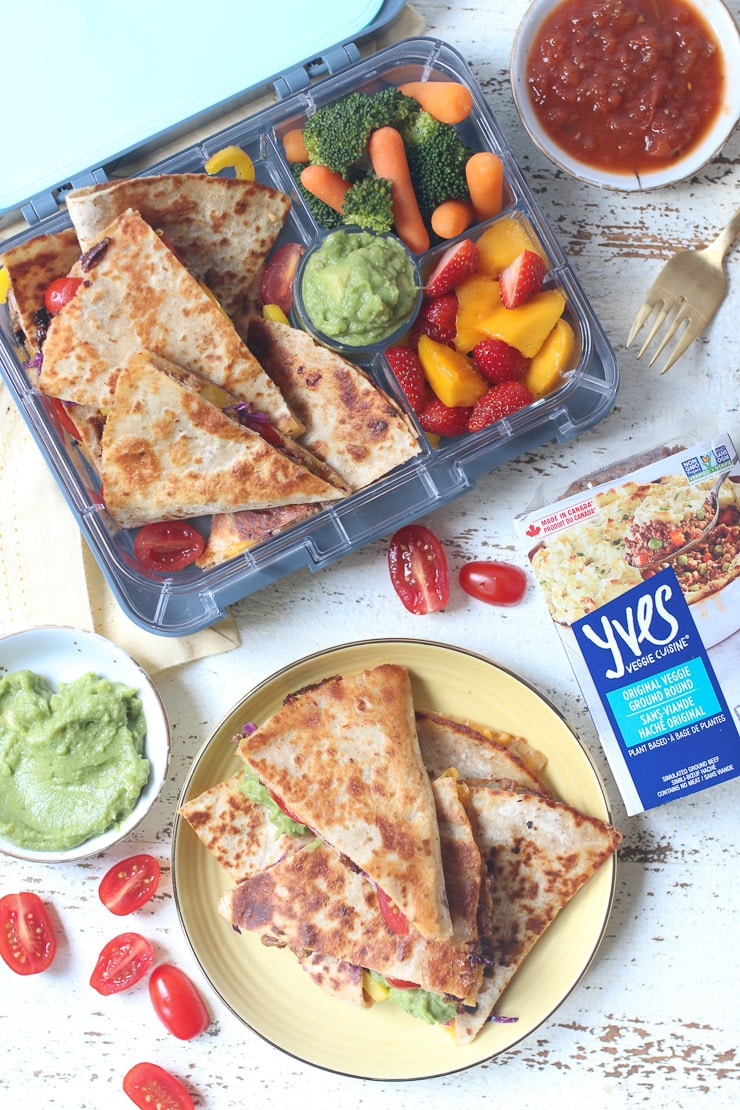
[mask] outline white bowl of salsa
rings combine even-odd
[[[22,859],[47,863],[66,862],[105,852],[128,836],[152,810],[166,779],[170,756],[170,730],[165,708],[150,677],[131,656],[111,641],[92,632],[61,626],[42,626],[0,636],[0,852]]]
[[[522,19],[513,42],[510,71],[513,94],[522,122],[536,145],[559,168],[579,180],[605,188],[629,191],[642,191],[664,187],[690,177],[715,158],[740,120],[740,31],[722,0],[534,0]]]

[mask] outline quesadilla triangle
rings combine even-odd
[[[295,850],[315,840],[310,832],[296,835],[281,831],[269,820],[265,807],[255,803],[241,788],[244,772],[238,773],[208,789],[182,805],[178,811],[223,869],[238,883],[257,874],[281,860],[289,852]]]
[[[200,569],[207,570],[231,559],[293,525],[316,514],[324,506],[320,504],[284,506],[273,508],[213,515],[208,539],[203,552],[195,563]]]
[[[101,470],[106,508],[121,528],[138,527],[149,522],[180,519],[241,508],[253,508],[339,498],[344,493],[312,473],[272,445],[257,432],[242,426],[177,376],[163,371],[145,350],[132,355],[117,377],[113,401],[103,430]]]
[[[412,944],[419,950],[430,950],[440,945],[462,957],[472,968],[465,998],[471,1002],[475,999],[483,968],[478,961],[478,935],[477,922],[478,900],[482,882],[482,860],[473,829],[476,817],[463,801],[468,791],[451,776],[445,776],[432,783],[438,820],[445,877],[447,884],[454,939],[459,951],[447,941],[420,938],[414,931]],[[431,1005],[428,992],[438,993],[436,980],[423,986],[407,979],[380,984],[380,991],[372,989],[378,985],[366,979],[368,971],[346,960],[322,953],[293,949],[298,961],[319,987],[340,1000],[367,1007],[376,993],[380,998],[390,995],[391,999],[408,1012],[429,1022],[449,1020],[457,1007],[451,998],[449,1006]],[[432,966],[429,960],[424,965],[418,955],[405,958],[415,959],[417,969]],[[406,973],[412,972],[410,962]]]
[[[335,676],[288,696],[268,721],[240,742],[237,750],[275,798],[337,851],[344,854],[371,879],[423,936],[449,936],[452,930],[444,879],[434,797],[417,740],[410,678],[405,667],[384,664],[347,677]]]
[[[461,779],[506,782],[534,792],[549,794],[549,790],[531,767],[544,765],[545,759],[523,739],[504,733],[493,733],[489,736],[462,721],[426,710],[417,710],[416,715],[416,726],[422,758],[430,776],[440,776],[447,769],[454,768]],[[497,734],[502,742],[494,739]]]
[[[65,201],[83,251],[88,250],[105,232],[106,228],[128,209],[137,210],[148,224],[164,233],[189,271],[213,292],[242,336],[246,337],[251,301],[250,286],[281,230],[290,210],[290,199],[287,194],[255,181],[188,173],[178,173],[132,178],[88,186],[68,192]]]
[[[45,338],[50,316],[45,306],[45,292],[51,282],[68,274],[80,256],[80,246],[74,229],[70,228],[57,232],[37,236],[6,250],[0,257],[0,262],[7,271],[11,284],[7,300],[13,333],[32,356],[39,351]]]
[[[248,341],[250,348],[282,393],[291,409],[306,427],[300,441],[316,455],[331,464],[353,491],[364,488],[418,453],[420,448],[417,434],[410,420],[393,400],[361,369],[316,342],[305,332],[285,324],[254,316],[250,323]]]
[[[51,321],[45,342],[39,384],[40,391],[106,411],[111,407],[118,372],[134,352],[143,347],[224,388],[268,416],[280,431],[291,436],[303,430],[279,391],[240,338],[230,320],[164,242],[137,212],[129,210],[114,222],[72,269],[71,275],[84,279],[72,301]]]
[[[547,797],[482,786],[471,786],[470,797],[477,819],[481,848],[491,886],[492,907],[489,921],[478,921],[486,967],[476,1006],[458,1015],[454,1024],[458,1043],[469,1043],[490,1017],[499,998],[538,939],[543,935],[561,910],[616,851],[622,836],[613,826]]]
[[[287,946],[300,953],[313,952],[363,968],[369,968],[388,978],[412,982],[433,993],[448,996],[458,1001],[474,998],[480,973],[477,945],[450,937],[422,938],[412,926],[407,935],[399,935],[388,928],[379,907],[374,883],[364,874],[354,869],[332,848],[320,841],[293,852],[260,874],[237,885],[220,898],[218,912],[235,927],[258,933],[266,945]]]

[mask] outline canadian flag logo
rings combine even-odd
[[[535,537],[539,535],[541,531],[541,528],[533,522],[531,522],[526,531],[526,535],[530,537]]]

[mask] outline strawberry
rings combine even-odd
[[[440,296],[429,298],[424,298],[417,318],[412,328],[412,338],[418,341],[419,335],[425,334],[437,342],[452,345],[456,334],[456,321],[458,306],[458,300],[454,291]]]
[[[478,342],[471,352],[473,360],[477,368],[484,377],[494,385],[509,381],[519,380],[524,376],[530,361],[517,349],[498,338],[490,338]]]
[[[518,381],[510,381],[494,386],[476,402],[468,422],[468,430],[472,432],[477,431],[514,412],[531,403],[534,399],[533,395],[523,383]]]
[[[426,284],[425,293],[428,297],[436,297],[449,292],[478,269],[479,253],[477,246],[469,239],[465,239],[446,249],[434,268]]]
[[[546,264],[539,254],[533,251],[525,249],[503,270],[500,276],[500,291],[501,301],[505,308],[511,309],[520,305],[541,289],[546,272]]]
[[[409,404],[414,412],[419,413],[427,397],[426,381],[417,355],[410,347],[398,345],[386,349],[385,356]]]
[[[426,403],[418,415],[420,425],[425,432],[432,433],[443,436],[453,436],[464,434],[468,429],[468,423],[473,411],[472,407],[449,407],[435,397]]]

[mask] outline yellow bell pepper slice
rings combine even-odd
[[[11,286],[11,280],[8,270],[4,267],[0,267],[0,304],[5,304],[7,301],[7,296]]]
[[[206,162],[204,168],[209,175],[214,175],[224,168],[233,167],[237,178],[250,181],[255,181],[254,165],[248,154],[239,147],[232,145],[215,152]]]
[[[363,970],[362,977],[362,988],[373,1001],[382,1001],[388,998],[389,992],[385,986],[371,977],[368,972]]]
[[[286,315],[278,305],[274,304],[265,304],[262,311],[263,318],[269,321],[278,322],[286,324],[290,324]]]

